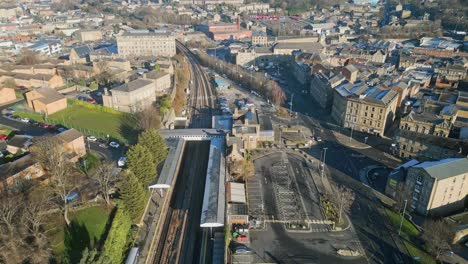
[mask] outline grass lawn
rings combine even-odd
[[[100,206],[94,206],[70,213],[71,225],[67,228],[61,215],[57,214],[51,219],[59,219],[48,224],[48,231],[47,233],[52,245],[54,255],[59,263],[63,262],[67,259],[72,263],[78,263],[81,256],[81,254],[85,247],[92,247],[101,242],[106,231],[111,211]]]
[[[116,111],[101,111],[98,107],[90,106],[89,107],[78,104],[69,104],[68,108],[47,117],[47,121],[42,114],[17,110],[15,114],[32,119],[40,122],[44,122],[62,125],[66,127],[74,128],[87,135],[93,135],[97,137],[105,139],[107,134],[108,136],[121,142],[129,143],[128,139],[132,140],[132,130],[134,126],[134,121],[128,114]]]
[[[1,125],[0,123],[0,134],[5,134],[3,135],[9,136],[10,134],[13,130],[13,129],[7,126]]]
[[[409,221],[405,218],[403,222],[401,233],[402,240],[409,253],[413,257],[419,257],[419,263],[430,264],[436,263],[434,259],[425,251],[418,245],[419,235],[420,237],[420,231]],[[395,232],[398,232],[401,220],[401,215],[385,207],[385,211],[391,222],[394,228]]]

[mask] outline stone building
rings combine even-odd
[[[349,83],[344,83],[334,89],[334,94],[332,110],[332,117],[340,126],[378,135],[383,136],[386,129],[394,122],[397,106],[397,100],[398,94],[393,90],[376,87],[370,87],[362,83],[353,84]]]
[[[451,158],[437,161],[428,161],[417,164],[408,168],[406,177],[403,183],[403,190],[402,195],[408,202],[407,208],[410,212],[413,211],[423,215],[446,215],[452,212],[463,209],[468,192],[468,159],[464,158]]]
[[[401,118],[400,123],[400,129],[405,130],[413,131],[418,133],[438,136],[443,137],[448,137],[452,126],[450,122],[442,117],[438,115],[430,113],[422,112],[424,113],[416,113],[412,110],[409,114]]]
[[[328,109],[332,106],[333,96],[333,90],[340,84],[345,80],[345,76],[341,74],[335,74],[330,71],[326,71],[324,72],[320,71],[315,73],[311,76],[310,89],[310,93],[317,103],[323,108]]]
[[[50,88],[42,87],[44,88],[39,88],[26,93],[25,96],[29,107],[31,108],[36,112],[40,113],[44,113],[48,115],[52,114],[67,108],[67,99],[61,94],[55,90]]]
[[[16,94],[14,89],[12,88],[0,88],[0,105],[8,103],[13,101],[16,100]]]
[[[252,39],[251,41],[253,46],[257,46],[255,45],[262,46],[267,46],[268,44],[268,37],[266,33],[267,32],[259,31],[256,31],[252,32]]]
[[[76,32],[75,33],[78,39],[82,42],[90,42],[102,40],[103,38],[101,30],[97,29],[89,29],[87,30],[80,30]]]
[[[437,160],[455,157],[466,157],[468,153],[468,141],[423,134],[407,130],[399,130],[394,137],[394,142],[396,143],[395,154],[403,158],[415,158],[422,161],[429,160]]]
[[[150,80],[140,79],[136,79],[136,80],[128,82],[109,91],[105,90],[103,97],[103,105],[120,111],[132,113],[140,111],[144,109],[154,103],[156,99],[156,92],[154,82]]]
[[[147,32],[143,33],[125,33],[122,35],[117,37],[117,41],[118,51],[119,55],[126,57],[131,56],[156,56],[171,57],[176,55],[176,47],[175,36],[168,33],[164,33]]]

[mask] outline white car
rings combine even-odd
[[[116,142],[110,142],[109,145],[110,147],[115,148],[119,148],[120,145]]]
[[[21,121],[27,123],[31,120],[30,119],[25,117],[26,118],[21,118]]]
[[[125,157],[120,157],[117,163],[118,165],[118,167],[124,167],[126,164],[127,158]]]
[[[88,141],[92,141],[93,142],[97,141],[97,138],[93,136],[88,136],[87,139]]]
[[[321,142],[322,141],[321,137],[315,137],[315,139],[317,142]]]

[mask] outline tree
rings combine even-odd
[[[122,182],[121,182],[119,190],[120,198],[122,200],[124,208],[127,213],[134,222],[138,221],[144,212],[147,196],[146,192],[144,188],[135,175],[131,172],[127,172]]]
[[[98,84],[96,82],[92,82],[89,87],[91,90],[97,90],[98,88]]]
[[[348,213],[355,199],[355,195],[353,191],[350,189],[343,186],[340,186],[338,189],[339,198],[338,203],[339,212],[338,219],[338,223],[341,223],[342,219],[342,215],[343,211]]]
[[[139,130],[155,129],[159,129],[161,123],[160,114],[154,106],[150,106],[135,114],[137,122],[137,123]]]
[[[269,81],[269,85],[272,101],[276,106],[280,106],[280,105],[284,104],[285,100],[286,100],[286,96],[284,92],[275,81]]]
[[[240,161],[235,161],[230,164],[230,170],[235,180],[241,180],[245,182],[246,181],[252,178],[255,174],[255,170],[254,163],[250,160],[238,160]]]
[[[68,158],[68,154],[62,142],[55,137],[45,136],[47,137],[42,137],[36,138],[35,143],[31,149],[34,159],[42,165],[42,166],[50,176],[50,181],[48,188],[52,195],[57,197],[59,199],[53,199],[62,211],[66,224],[70,226],[70,221],[68,217],[68,213],[69,207],[67,197],[75,187],[75,179],[72,173],[72,165]]]
[[[154,67],[155,72],[156,71],[160,71],[160,65],[158,64],[157,63]]]
[[[127,153],[127,164],[128,168],[137,178],[142,186],[146,188],[155,179],[157,171],[156,170],[156,166],[154,162],[155,159],[152,153],[144,146],[140,144],[136,144],[130,148],[130,149]]]
[[[110,259],[107,257],[100,254],[97,250],[98,249],[94,249],[90,251],[88,248],[84,248],[86,249],[82,252],[82,256],[80,261],[79,264],[110,264],[112,263]]]
[[[21,56],[21,57],[19,60],[19,64],[24,65],[29,65],[27,66],[34,65],[40,63],[40,61],[36,54],[31,52],[28,52]]]
[[[127,245],[127,237],[129,233],[131,226],[131,221],[129,217],[123,209],[117,207],[115,215],[108,235],[105,241],[102,254],[105,258],[109,259],[110,263],[123,263],[124,258],[123,254]]]
[[[424,230],[422,237],[426,244],[428,251],[432,254],[438,259],[443,252],[450,249],[450,245],[453,243],[453,239],[455,234],[455,228],[453,224],[442,219],[434,220],[435,219],[426,220],[423,226]]]
[[[109,162],[105,162],[98,165],[95,169],[91,174],[91,178],[98,183],[101,194],[107,205],[111,205],[110,196],[110,192],[113,186],[115,176],[113,174],[114,170],[114,166],[113,163]]]
[[[168,151],[164,140],[156,129],[150,129],[141,133],[138,139],[138,144],[139,144],[146,148],[152,153],[153,157],[154,164],[159,165],[167,156]]]

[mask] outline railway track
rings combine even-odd
[[[205,175],[207,164],[193,164],[189,161],[186,161],[190,164],[182,164],[182,172],[176,181],[176,191],[173,192],[168,210],[166,214],[159,239],[155,251],[152,263],[158,264],[175,263],[192,263],[192,256],[195,254],[197,230],[199,227],[199,223],[201,211],[201,203],[203,199],[204,179],[199,179],[193,176]],[[191,97],[189,101],[189,106],[191,110],[190,117],[190,128],[211,128],[211,119],[213,110],[214,102],[213,94],[210,83],[203,69],[193,54],[184,46],[180,43],[176,42],[178,50],[182,52],[190,61],[193,83],[191,87]],[[194,160],[204,155],[208,155],[207,149],[198,147],[184,150],[184,156],[191,152],[196,153],[193,157]]]

